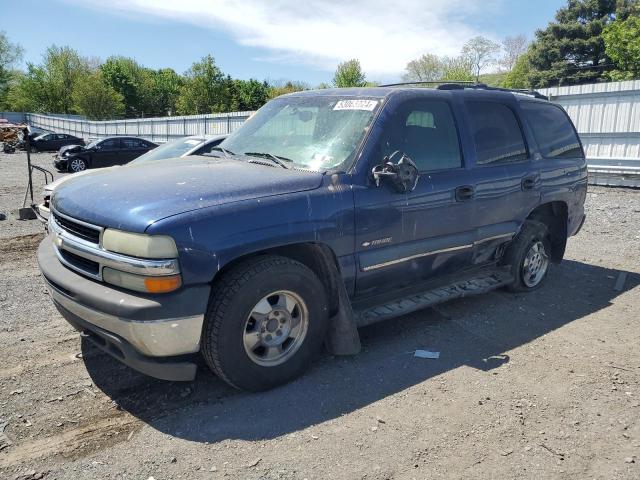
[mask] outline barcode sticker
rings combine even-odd
[[[337,102],[333,109],[334,110],[358,110],[373,111],[378,104],[378,100],[358,99],[352,99],[348,100],[341,100]]]

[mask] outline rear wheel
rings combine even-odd
[[[68,168],[70,172],[74,173],[82,171],[86,169],[87,168],[87,164],[85,160],[81,158],[74,158],[69,161],[69,166]]]
[[[512,291],[521,292],[535,290],[542,285],[548,273],[550,264],[551,248],[548,229],[545,224],[535,221],[526,221],[522,229],[505,253],[504,263],[511,265],[511,271],[515,281],[507,287]]]
[[[215,286],[205,320],[202,338],[202,352],[208,366],[222,379],[236,388],[252,391],[266,390],[285,383],[297,377],[305,371],[322,346],[327,326],[326,294],[323,285],[314,273],[306,266],[289,258],[277,256],[265,256],[252,259],[240,264],[225,274]]]

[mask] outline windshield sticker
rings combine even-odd
[[[201,141],[199,140],[189,139],[185,141],[186,144],[191,145],[197,145],[201,143]]]
[[[378,104],[378,100],[358,99],[352,99],[348,100],[341,100],[337,102],[333,109],[334,110],[358,110],[373,111]]]

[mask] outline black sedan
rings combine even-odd
[[[146,140],[135,137],[107,137],[107,138],[95,140],[85,147],[66,148],[61,150],[54,160],[54,167],[60,171],[78,172],[90,168],[99,168],[125,164],[152,149],[158,146]]]
[[[52,133],[44,133],[32,139],[30,137],[30,143],[32,152],[43,151],[56,151],[65,146],[70,145],[77,145],[84,146],[85,144],[84,140],[73,135]]]

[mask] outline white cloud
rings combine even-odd
[[[401,2],[389,0],[194,0],[113,0],[109,2],[89,0],[94,7],[125,12],[141,12],[174,21],[186,22],[213,29],[228,31],[239,44],[264,49],[266,53],[260,58],[267,61],[304,64],[324,70],[334,70],[337,62],[357,57],[370,78],[396,76],[403,71],[407,62],[427,52],[445,55],[457,55],[465,41],[474,35],[488,33],[476,31],[468,22],[471,18],[495,13],[502,0],[405,0]]]

